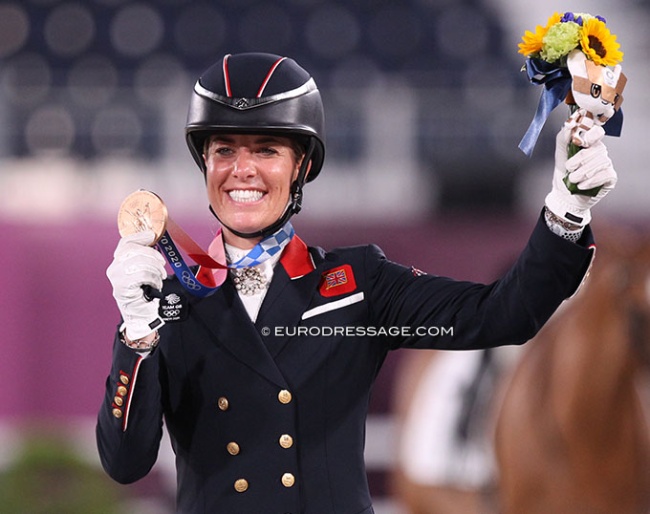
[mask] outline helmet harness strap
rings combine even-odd
[[[289,202],[282,215],[276,221],[259,231],[246,233],[234,229],[225,224],[218,216],[210,204],[209,209],[211,213],[216,217],[220,224],[236,236],[248,239],[262,237],[266,237],[276,232],[290,219],[293,214],[297,214],[302,209],[303,187],[306,179],[308,167],[316,144],[315,139],[311,137],[307,148],[302,160],[298,175],[291,185]]]

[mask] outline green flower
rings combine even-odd
[[[565,57],[570,51],[578,47],[580,39],[581,27],[577,23],[571,22],[558,23],[550,27],[543,39],[542,43],[542,48],[540,52],[540,57],[544,60],[551,63],[556,61],[561,58]]]

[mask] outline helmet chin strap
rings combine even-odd
[[[223,227],[238,237],[249,239],[256,238],[264,238],[278,231],[290,219],[293,214],[299,213],[302,207],[303,189],[307,173],[308,166],[315,147],[315,142],[314,138],[310,138],[308,147],[303,158],[298,175],[290,187],[290,197],[286,207],[281,216],[273,223],[258,231],[252,232],[242,232],[234,229],[224,223],[218,216],[210,204],[209,209]]]

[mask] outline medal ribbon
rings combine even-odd
[[[206,297],[216,292],[225,280],[228,268],[241,268],[254,266],[281,252],[295,234],[292,224],[288,222],[276,232],[263,239],[243,257],[234,263],[226,264],[225,253],[216,259],[207,253],[178,225],[168,218],[167,223],[167,228],[157,244],[158,248],[170,265],[173,271],[185,289],[192,294],[199,297]],[[189,257],[202,267],[214,270],[212,284],[208,284],[200,277],[198,272],[194,273],[186,263],[178,247],[182,248]],[[221,233],[220,229],[216,237],[220,237]],[[220,257],[224,260],[218,261]]]

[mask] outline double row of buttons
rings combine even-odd
[[[282,389],[278,394],[278,401],[283,404],[288,404],[293,400],[292,395],[290,391]],[[226,411],[229,409],[230,405],[228,398],[224,396],[218,398],[217,405],[218,403],[218,408],[222,411]]]
[[[288,449],[292,447],[294,442],[292,437],[288,434],[284,434],[280,436],[278,441],[279,445],[283,448]],[[239,454],[241,450],[240,446],[237,442],[232,441],[227,444],[226,449],[230,455],[235,456]]]
[[[287,449],[291,448],[294,444],[294,440],[292,436],[288,434],[283,434],[278,438],[278,443],[282,448]],[[281,478],[281,482],[283,486],[288,488],[294,486],[297,478],[291,473],[284,473]],[[234,488],[237,492],[242,493],[248,490],[249,486],[249,482],[243,478],[235,480]],[[282,389],[278,394],[278,401],[283,404],[289,404],[292,400],[292,394],[287,390]],[[235,456],[241,452],[241,447],[237,442],[231,441],[226,445],[226,449],[230,455]],[[217,403],[219,410],[226,412],[230,407],[230,403],[227,397],[218,397]]]
[[[281,478],[281,482],[283,486],[289,488],[294,485],[296,480],[294,475],[290,473],[284,473]],[[235,481],[234,488],[238,493],[242,493],[248,490],[249,484],[246,479],[241,478]]]

